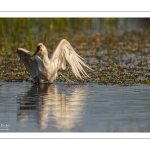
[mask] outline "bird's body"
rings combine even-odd
[[[20,58],[20,61],[23,62],[27,70],[30,74],[32,78],[41,83],[45,81],[47,81],[50,83],[51,83],[56,79],[57,75],[57,71],[61,68],[64,70],[66,67],[66,59],[71,66],[73,72],[76,77],[82,78],[80,74],[80,72],[83,76],[88,77],[87,73],[84,70],[82,66],[82,65],[86,67],[91,70],[82,60],[82,59],[74,50],[70,44],[67,40],[63,39],[58,45],[56,49],[52,54],[50,58],[48,56],[48,52],[45,46],[41,43],[38,44],[36,52],[33,54],[27,50],[26,50],[22,48],[18,48],[17,52]],[[39,50],[43,56],[43,59],[36,55]]]

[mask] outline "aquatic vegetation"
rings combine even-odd
[[[0,24],[1,28],[0,33],[0,49],[1,47],[0,56],[0,81],[15,82],[22,81],[26,81],[30,82],[30,77],[26,70],[24,66],[19,63],[19,58],[16,52],[17,47],[22,47],[30,50],[35,52],[36,43],[43,42],[47,47],[49,53],[53,52],[60,40],[64,38],[68,40],[80,56],[81,55],[85,60],[87,65],[91,67],[95,71],[93,72],[86,70],[90,78],[85,78],[82,80],[77,78],[76,79],[68,65],[66,70],[60,70],[61,73],[69,79],[79,84],[84,84],[92,82],[99,84],[117,84],[122,86],[127,85],[146,84],[150,84],[150,39],[149,37],[150,33],[150,29],[144,29],[134,30],[117,35],[97,33],[96,35],[89,34],[77,32],[78,28],[77,23],[81,24],[82,23],[88,26],[91,21],[89,18],[81,20],[79,19],[71,19],[67,18],[63,20],[60,18],[47,19],[43,18],[40,25],[33,28],[34,24],[38,24],[38,19],[28,19],[16,18],[11,22],[14,26],[11,27],[9,19],[4,20],[0,19]],[[114,22],[116,24],[118,20],[116,19],[108,19],[106,20],[110,25]],[[59,74],[57,81],[64,81],[64,78]],[[58,28],[60,23],[63,27],[66,23],[66,28]],[[6,26],[10,27],[10,31],[6,31]],[[42,26],[48,27],[44,31]],[[15,30],[13,29],[17,30],[14,34],[11,30]],[[56,23],[56,26],[52,25]],[[71,30],[72,28],[77,30]],[[54,31],[58,30],[58,32]]]

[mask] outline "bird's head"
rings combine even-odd
[[[47,49],[46,48],[42,43],[38,43],[37,46],[36,50],[32,56],[29,58],[32,60],[34,60],[36,54],[40,51],[42,55],[46,54],[47,53]]]

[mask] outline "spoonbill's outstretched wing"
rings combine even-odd
[[[84,77],[89,77],[83,68],[82,65],[86,67],[91,70],[93,70],[87,66],[82,60],[84,59],[78,55],[74,50],[73,48],[67,40],[63,39],[58,45],[56,49],[53,53],[51,57],[51,62],[52,60],[55,64],[56,67],[57,65],[57,70],[61,68],[64,70],[66,67],[66,59],[71,66],[73,72],[75,76],[81,78],[82,80],[81,74],[80,76],[80,72]]]
[[[43,63],[40,57],[37,56],[36,55],[34,60],[30,60],[30,58],[33,54],[33,53],[27,50],[22,48],[18,48],[17,51],[18,54],[20,58],[20,61],[22,64],[23,62],[27,70],[30,74],[32,78],[40,77],[38,76],[41,74],[43,74],[43,67],[44,69]]]

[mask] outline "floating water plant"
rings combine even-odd
[[[66,70],[60,70],[60,72],[69,79],[77,83],[88,83],[93,82],[97,84],[108,84],[129,85],[146,84],[150,85],[150,56],[149,52],[150,46],[150,29],[145,29],[133,30],[129,32],[125,32],[119,35],[115,35],[111,34],[109,35],[98,33],[94,35],[85,34],[78,32],[70,32],[70,29],[61,29],[61,33],[55,33],[55,26],[53,26],[54,30],[52,32],[50,29],[50,24],[61,22],[62,25],[67,24],[67,28],[71,26],[69,26],[70,19],[66,20],[63,22],[60,17],[59,20],[48,20],[44,17],[42,23],[37,26],[33,26],[38,23],[38,19],[34,19],[17,19],[11,22],[14,29],[19,26],[17,31],[11,37],[10,31],[4,30],[9,26],[11,30],[9,20],[2,21],[0,18],[0,49],[1,47],[0,56],[0,81],[30,81],[30,76],[26,71],[25,67],[20,65],[18,57],[15,50],[19,47],[24,47],[31,50],[35,50],[35,43],[44,41],[45,46],[46,45],[50,54],[55,49],[60,40],[64,38],[70,41],[70,42],[79,55],[81,55],[85,60],[86,64],[92,68],[95,72],[89,72],[86,70],[90,78],[85,78],[82,80],[75,78],[68,65]],[[56,81],[65,81],[61,75],[59,75]],[[75,20],[80,24],[82,20]],[[84,19],[83,24],[86,22],[88,25],[89,19],[87,22]],[[47,27],[44,31],[42,26]],[[111,22],[113,20],[107,20],[107,22]],[[39,28],[41,30],[39,33]],[[22,33],[21,31],[26,31]]]

